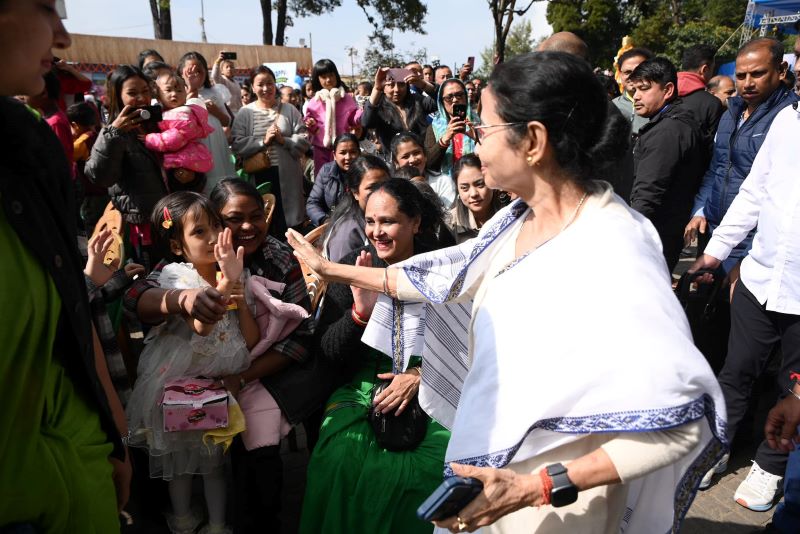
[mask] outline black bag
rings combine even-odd
[[[394,452],[406,451],[415,449],[423,440],[427,431],[428,417],[420,406],[416,394],[413,399],[409,402],[404,411],[398,416],[393,412],[384,415],[372,405],[368,413],[368,420],[374,432],[378,445],[386,450]],[[372,401],[390,384],[392,380],[383,380],[375,385],[372,395]]]
[[[727,355],[728,339],[730,328],[730,305],[726,290],[727,286],[723,287],[724,276],[718,271],[702,269],[692,273],[684,273],[679,280],[676,291],[678,299],[686,313],[696,347],[702,352],[715,374],[719,372],[723,366]],[[714,275],[714,282],[710,284],[697,284],[696,289],[692,288],[692,283],[699,277],[706,273]]]

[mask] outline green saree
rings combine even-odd
[[[442,481],[444,456],[450,433],[438,423],[431,420],[424,441],[414,451],[388,452],[377,445],[367,418],[377,374],[391,372],[391,359],[377,352],[371,351],[364,355],[361,367],[351,381],[334,392],[327,405],[318,442],[311,456],[300,530],[302,534],[334,533],[350,534],[364,532],[373,534],[388,533],[419,534],[432,532],[434,526],[416,518],[416,509]]]
[[[53,348],[60,315],[61,302],[54,284],[7,223],[4,211],[0,209],[0,289],[0,309],[4,312],[0,325],[0,386],[3,402],[0,418],[0,497],[0,526],[12,524],[32,524],[37,532],[99,534],[120,532],[115,489],[111,477],[112,467],[107,458],[113,449],[100,425],[100,419],[75,388],[61,363],[53,357]]]

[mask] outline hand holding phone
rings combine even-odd
[[[461,104],[455,103],[457,104],[453,104],[452,113],[453,118],[457,118],[460,120],[466,120],[467,108],[466,104]]]
[[[409,69],[401,68],[390,68],[387,74],[387,82],[394,81],[395,83],[402,82],[409,76],[415,76],[415,73]]]
[[[417,509],[417,517],[424,521],[435,521],[455,516],[479,495],[483,488],[482,482],[476,478],[455,476],[445,479],[442,483]]]

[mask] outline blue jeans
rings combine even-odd
[[[778,505],[772,519],[772,524],[779,532],[788,534],[797,532],[800,525],[800,449],[796,446],[795,450],[789,454],[784,481],[784,499]]]

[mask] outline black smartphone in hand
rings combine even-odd
[[[455,516],[474,499],[483,490],[483,483],[476,478],[455,476],[445,479],[442,483],[417,509],[417,517],[424,521],[435,521]]]
[[[162,120],[162,110],[161,106],[155,105],[151,105],[147,106],[142,106],[135,109],[139,116],[135,121],[137,123],[150,123],[155,125]]]
[[[237,53],[235,52],[222,52],[221,55],[222,60],[236,60],[237,58]]]
[[[453,104],[452,116],[460,119],[461,121],[466,119],[467,108],[466,104]]]

